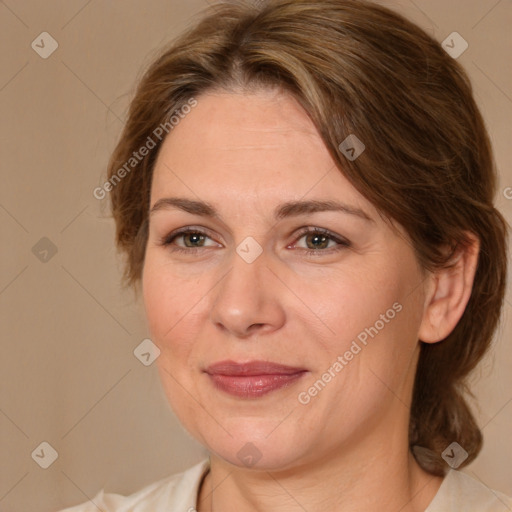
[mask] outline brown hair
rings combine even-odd
[[[190,100],[211,89],[250,91],[258,87],[277,87],[293,95],[308,113],[339,169],[359,191],[385,215],[406,229],[423,269],[432,270],[449,264],[456,250],[468,243],[467,231],[480,238],[480,255],[471,297],[461,320],[447,338],[435,344],[422,343],[414,388],[410,421],[410,446],[420,465],[433,474],[442,474],[446,466],[440,454],[454,440],[470,454],[464,464],[471,462],[481,449],[482,435],[464,398],[465,379],[487,350],[499,319],[505,288],[506,266],[506,222],[493,205],[496,183],[496,175],[488,136],[465,71],[427,33],[394,12],[366,1],[346,0],[279,0],[249,4],[231,2],[211,6],[197,23],[160,54],[143,75],[130,107],[127,123],[108,166],[110,180],[152,136],[153,131]],[[118,248],[126,253],[125,284],[138,285],[141,277],[148,232],[148,214],[152,172],[161,141],[111,188],[111,198]],[[365,144],[366,150],[354,161],[344,157],[338,145],[353,133]]]

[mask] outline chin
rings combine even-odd
[[[192,436],[205,446],[208,450],[229,463],[239,468],[246,468],[258,470],[276,471],[286,469],[293,466],[297,461],[305,455],[305,441],[303,432],[290,432],[290,425],[281,425],[276,428],[277,424],[275,420],[259,418],[236,418],[222,423],[227,432],[217,425],[214,432],[190,432]]]

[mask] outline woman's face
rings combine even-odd
[[[198,104],[174,128],[164,142],[155,165],[151,196],[150,227],[143,276],[143,293],[150,334],[162,352],[157,361],[163,385],[170,404],[186,429],[213,453],[238,466],[249,465],[267,469],[288,468],[342,453],[360,458],[362,446],[369,457],[386,443],[406,444],[410,397],[418,351],[418,333],[423,317],[425,299],[424,278],[407,237],[393,229],[339,172],[308,116],[289,95],[264,90],[254,94],[208,93],[196,98]]]

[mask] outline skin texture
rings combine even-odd
[[[419,350],[419,339],[432,343],[443,339],[457,323],[469,298],[478,252],[478,241],[460,257],[454,270],[430,274],[420,268],[405,232],[389,223],[339,172],[308,116],[290,96],[278,91],[265,90],[251,93],[209,92],[197,97],[198,105],[176,126],[164,142],[155,165],[150,205],[167,196],[206,201],[220,212],[217,219],[168,207],[152,212],[143,276],[143,293],[149,332],[161,351],[157,363],[168,401],[187,431],[211,452],[211,469],[200,491],[199,512],[337,510],[424,511],[442,481],[423,471],[409,454],[407,438],[412,387]],[[308,371],[292,385],[255,399],[236,398],[215,388],[204,369],[212,363],[229,359],[239,362],[265,360],[302,368]],[[365,344],[307,404],[298,400],[350,347],[359,334],[380,320],[394,304],[402,308]],[[277,219],[272,214],[280,203],[297,200],[334,200],[364,211],[370,220],[346,212],[324,211]],[[348,246],[329,239],[315,250],[315,235],[300,234],[304,227],[320,227],[349,242]],[[251,236],[263,251],[251,264],[244,260],[235,249]],[[172,232],[183,227],[200,228],[208,237],[179,236],[167,247],[160,242]],[[262,457],[249,468],[236,454],[249,442],[257,448]]]

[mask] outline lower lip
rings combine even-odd
[[[236,397],[245,398],[256,398],[267,394],[273,391],[284,388],[289,386],[302,377],[305,372],[304,371],[292,374],[269,374],[253,376],[237,376],[214,374],[209,376],[217,388]]]

